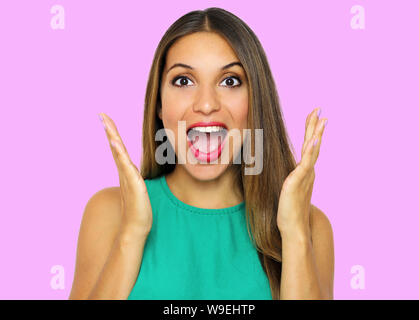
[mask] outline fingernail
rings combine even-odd
[[[318,117],[320,117],[321,112],[321,108],[319,108],[317,114]]]
[[[325,128],[328,122],[328,119],[326,119],[324,125]]]
[[[105,124],[103,116],[100,114],[98,114],[99,118],[100,119],[105,130],[107,129],[106,126],[106,124]]]
[[[314,142],[313,146],[317,146],[316,145],[318,141],[318,138],[316,138],[316,140]]]

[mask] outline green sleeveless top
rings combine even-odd
[[[164,175],[156,178],[145,180],[152,208],[153,218],[153,224],[144,247],[142,261],[136,282],[127,300],[201,300],[252,299],[259,300],[272,299],[269,282],[260,262],[256,250],[247,232],[244,202],[232,207],[217,209],[207,209],[191,206],[177,199],[169,188]]]

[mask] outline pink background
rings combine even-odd
[[[419,110],[419,65],[418,61],[419,1],[403,1],[256,1],[175,1],[0,1],[0,49],[1,163],[0,240],[1,246],[0,299],[67,299],[72,285],[79,227],[86,201],[101,188],[119,185],[118,175],[98,113],[105,112],[114,119],[135,164],[140,160],[143,104],[147,78],[156,46],[167,28],[180,16],[190,11],[215,6],[231,11],[245,21],[255,32],[265,49],[275,78],[286,123],[293,144],[299,156],[303,141],[305,118],[315,107],[322,106],[322,116],[329,119],[316,168],[316,177],[312,202],[326,213],[333,226],[335,241],[335,299],[419,299],[419,260],[416,253],[419,239],[417,191],[418,171],[417,133]],[[53,30],[49,24],[53,16],[49,9],[57,3],[65,8],[65,30]],[[365,8],[365,30],[353,30],[350,24],[354,4]],[[351,289],[351,268],[361,264],[365,270],[365,289]],[[50,284],[53,265],[62,265],[65,271],[65,288],[54,290]]]

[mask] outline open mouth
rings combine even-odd
[[[228,133],[227,129],[221,126],[199,126],[191,128],[187,132],[187,140],[193,154],[198,160],[202,161],[211,162],[219,158],[223,149],[225,143],[225,139]]]

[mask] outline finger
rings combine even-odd
[[[123,179],[123,175],[121,170],[121,166],[119,162],[118,155],[117,151],[114,145],[112,145],[111,141],[114,136],[114,131],[110,128],[109,121],[107,121],[106,116],[104,113],[99,113],[99,116],[101,120],[104,127],[105,131],[108,141],[112,154],[113,157],[117,167],[118,173],[120,179],[120,183],[121,187],[124,182],[122,179]]]
[[[315,108],[309,115],[306,120],[305,133],[304,141],[302,151],[303,155],[304,151],[312,137],[319,119],[318,115],[320,115],[321,109],[319,108]]]
[[[314,146],[312,155],[311,160],[313,165],[313,167],[316,162],[318,158],[321,144],[324,131],[328,120],[325,118],[324,118],[319,121],[319,125],[314,135],[318,140],[317,144]]]
[[[297,165],[296,169],[294,170],[295,174],[295,180],[300,182],[301,183],[305,181],[309,180],[310,175],[312,174],[313,168],[310,161],[311,154],[313,149],[314,137],[312,139],[308,141],[307,146],[304,152],[300,161]]]
[[[320,108],[317,108],[313,110],[307,118],[306,120],[305,135],[305,145],[307,145],[311,138],[315,130],[321,110]]]
[[[138,170],[132,162],[129,156],[126,148],[123,143],[122,139],[119,134],[115,124],[106,114],[102,113],[99,115],[102,115],[106,133],[110,144],[114,160],[117,166],[121,184],[131,181],[132,182],[137,182],[140,176]]]
[[[114,122],[110,117],[103,113],[101,113],[102,116],[104,120],[103,119],[105,126],[106,124],[106,130],[107,134],[109,134],[111,138],[117,140],[121,143],[123,148],[126,153],[127,151],[123,143],[122,142],[122,138],[121,138],[116,126]]]
[[[123,174],[123,176],[127,179],[126,182],[130,184],[131,183],[137,184],[139,179],[139,174],[137,170],[133,164],[128,154],[125,150],[126,150],[123,146],[120,141],[116,140],[111,140],[111,144],[116,152],[117,162],[118,160],[118,165],[120,166],[120,170]]]
[[[305,149],[299,165],[304,172],[309,171],[312,166],[312,161],[311,161],[314,148],[314,145],[316,138],[314,135],[307,143],[307,145]]]

